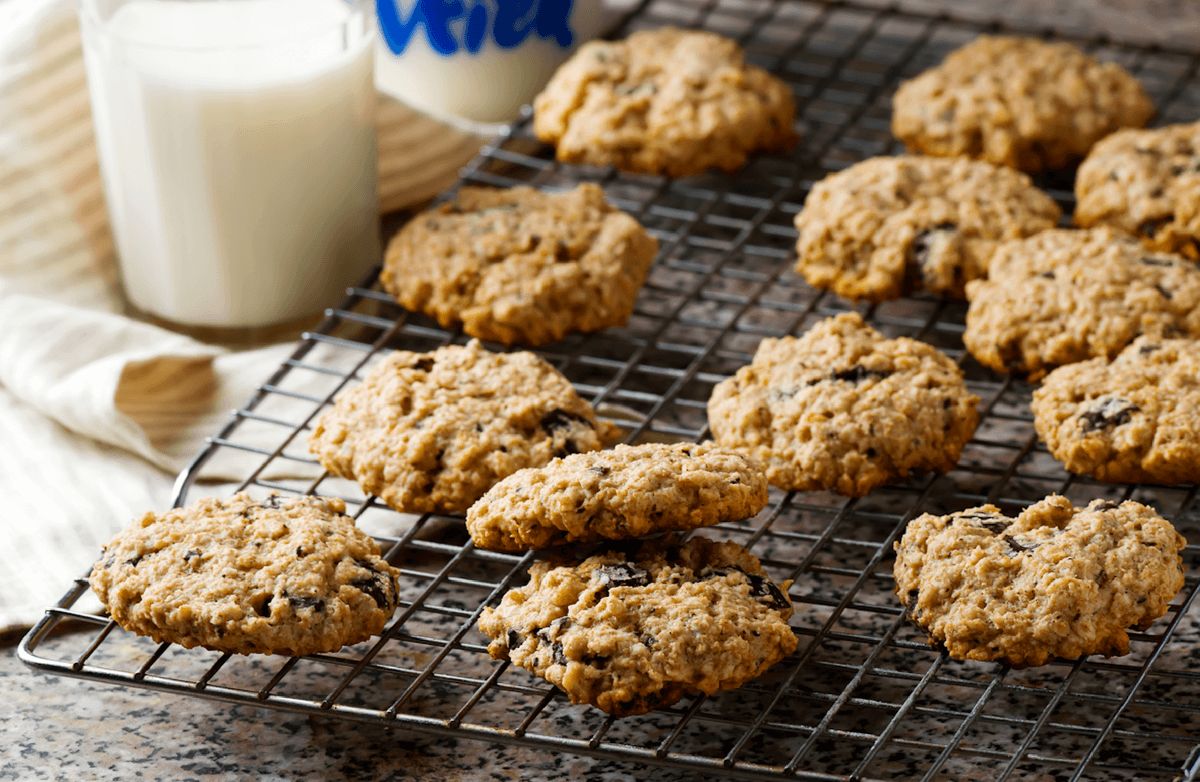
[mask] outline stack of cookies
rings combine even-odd
[[[574,701],[626,716],[742,685],[795,651],[789,580],[776,585],[748,550],[692,531],[752,517],[767,504],[768,486],[857,497],[914,473],[952,471],[979,423],[978,403],[956,362],[924,342],[881,335],[853,311],[820,321],[801,336],[764,339],[750,362],[714,388],[707,407],[713,442],[629,445],[556,368],[529,351],[491,352],[479,340],[533,346],[625,324],[657,252],[657,242],[634,218],[608,203],[600,186],[584,184],[566,192],[468,187],[405,225],[388,247],[380,282],[399,302],[475,339],[424,353],[394,351],[369,369],[314,421],[309,447],[330,474],[353,480],[399,512],[464,514],[474,546],[505,552],[549,551],[478,622],[492,655],[553,682]],[[892,129],[917,154],[862,161],[817,183],[797,217],[797,271],[813,286],[872,303],[920,291],[970,301],[964,343],[983,366],[1044,380],[1033,405],[1037,431],[1068,469],[1110,481],[1200,482],[1200,342],[1200,124],[1144,131],[1153,107],[1135,78],[1066,44],[984,36],[899,88]],[[1129,626],[1145,627],[1163,614],[1182,583],[1180,534],[1150,507],[1097,500],[1083,509],[1052,495],[1011,519],[992,505],[913,520],[896,545],[895,588],[908,616],[955,657],[1034,666],[1056,657],[1127,653]],[[398,601],[398,574],[334,499],[237,496],[143,517],[110,543],[91,575],[92,586],[120,625],[159,640],[236,652],[299,654],[333,650],[382,632]],[[581,47],[535,101],[534,129],[562,161],[661,176],[737,170],[752,154],[788,151],[796,142],[794,97],[788,85],[747,62],[736,43],[709,33],[663,28]],[[1057,229],[1061,209],[1028,176],[1085,158],[1077,178],[1079,230]]]

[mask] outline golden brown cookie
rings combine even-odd
[[[1134,502],[1093,501],[1085,508],[1074,507],[1068,499],[1053,494],[1011,519],[991,504],[943,516],[926,514],[910,522],[901,540],[896,543],[895,590],[910,619],[958,659],[1002,660],[1019,667],[1045,664],[1052,657],[1072,659],[1089,654],[1120,655],[1129,653],[1128,627],[1146,628],[1163,614],[1184,582],[1180,554],[1187,541],[1150,507]]]
[[[999,241],[1021,238],[1055,226],[1061,213],[1057,205],[1022,173],[978,161],[914,156],[871,158],[825,178],[814,186],[794,222],[799,233],[797,270],[812,286],[830,290],[849,299],[888,300],[919,288],[962,298],[966,282],[986,275],[989,258]]]
[[[575,454],[554,461],[544,467],[523,469],[498,483],[467,511],[467,527],[477,546],[493,550],[520,551],[567,543],[625,539],[670,530],[684,530],[752,517],[766,505],[768,494],[767,480],[760,468],[742,454],[710,444],[670,444],[618,445],[614,449]]]
[[[1057,229],[1001,245],[993,257],[988,279],[968,283],[969,306],[963,342],[979,362],[995,370],[1027,373],[1033,381],[1054,367],[1096,357],[1112,358],[1140,335],[1162,338],[1183,336],[1200,338],[1200,269],[1182,257],[1150,253],[1131,237],[1106,228],[1075,231]]]
[[[492,641],[488,649],[493,658],[508,660],[558,686],[575,703],[589,703],[615,716],[639,714],[674,703],[685,695],[733,689],[758,676],[794,650],[798,641],[788,622],[793,610],[787,591],[791,582],[774,585],[754,556],[736,543],[694,538],[680,547],[648,542],[628,551],[610,551],[574,564],[535,563],[527,585],[509,591],[498,607],[485,609],[478,626]]]
[[[332,652],[380,633],[397,606],[399,573],[380,557],[377,543],[355,527],[341,500],[312,497],[281,498],[275,494],[262,502],[242,493],[227,499],[205,499],[161,514],[147,513],[106,545],[90,576],[90,585],[119,626],[157,641],[243,654],[264,653],[291,655]]]
[[[1122,127],[1142,127],[1155,111],[1141,84],[1120,65],[1096,61],[1072,44],[1006,36],[982,36],[949,55],[940,65],[899,86],[893,101],[892,132],[912,150],[939,156],[969,156],[1031,172],[1063,167],[1083,157],[1098,140]]]
[[[452,202],[441,204],[413,218],[389,243],[381,276],[382,285],[407,309],[431,315],[446,329],[460,324],[468,335],[509,344],[543,345],[554,342],[573,332],[591,332],[625,324],[656,254],[657,242],[633,218],[608,204],[600,187],[589,182],[564,193],[545,193],[526,187],[506,189],[463,187]]]
[[[1071,471],[1109,481],[1163,483],[1200,483],[1200,341],[1185,339],[1162,340],[1142,337],[1126,348],[1113,360],[1098,358],[1062,367],[1050,373],[1033,395],[1033,409],[1037,432],[1052,454]]]
[[[598,420],[591,406],[577,394],[567,379],[541,358],[529,352],[491,353],[475,340],[466,346],[450,345],[429,353],[395,352],[388,355],[357,384],[343,391],[316,420],[308,446],[330,473],[357,481],[367,493],[376,494],[394,509],[409,512],[462,512],[498,481],[523,468],[542,465],[559,456],[598,449],[619,435],[615,426]]]
[[[751,364],[715,387],[707,407],[713,437],[721,445],[743,451],[765,466],[769,482],[783,489],[830,490],[851,496],[862,496],[877,486],[919,470],[952,470],[978,422],[977,398],[968,391],[956,363],[929,345],[908,338],[888,339],[863,322],[857,313],[847,313],[817,323],[802,338],[763,339]]]
[[[1079,226],[1110,225],[1138,236],[1151,249],[1180,254],[1193,260],[1200,260],[1200,122],[1146,130],[1129,130],[1115,133],[1097,144],[1079,168],[1075,186],[1077,202],[1074,218]]]
[[[759,68],[746,64],[741,48],[733,41],[713,33],[667,27],[637,32],[621,42],[595,41],[584,44],[556,73],[534,102],[534,130],[541,140],[555,145],[559,161],[614,167],[629,171],[688,177],[716,167],[730,172],[742,167],[748,155],[756,151],[786,151],[794,145],[794,99],[788,85]]]

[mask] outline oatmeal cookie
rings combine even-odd
[[[1146,130],[1127,130],[1113,134],[1096,145],[1078,170],[1075,187],[1077,202],[1074,218],[1079,226],[1109,225],[1139,236],[1150,249],[1180,254],[1193,260],[1200,260],[1200,122]]]
[[[534,103],[534,131],[542,141],[555,145],[559,161],[614,167],[629,171],[686,177],[712,168],[736,171],[753,151],[786,151],[794,145],[794,98],[788,85],[759,68],[745,63],[742,49],[733,41],[713,33],[667,27],[637,32],[621,42],[595,41],[584,44],[556,73]]]
[[[260,653],[291,655],[332,652],[380,633],[396,608],[398,572],[379,556],[379,546],[346,515],[342,500],[305,497],[285,499],[275,494],[261,502],[244,493],[225,499],[206,499],[163,513],[147,513],[108,543],[90,575],[90,585],[115,621],[125,629],[163,642],[241,654]]]
[[[626,324],[657,251],[657,243],[634,218],[608,204],[600,187],[589,182],[564,193],[544,193],[528,187],[505,189],[463,187],[453,201],[436,206],[412,219],[389,243],[380,280],[403,307],[430,315],[446,329],[460,324],[466,334],[483,339],[536,346],[555,342],[572,332],[591,332]]]
[[[1069,471],[1109,481],[1171,484],[1200,482],[1200,341],[1180,339],[1162,340],[1140,337],[1111,361],[1099,358],[1062,367],[1050,373],[1033,395],[1033,408],[1036,430],[1051,452]]]
[[[794,222],[799,233],[797,271],[814,287],[831,290],[849,299],[881,300],[895,298],[918,288],[962,298],[967,281],[986,276],[989,257],[999,241],[1022,238],[1056,226],[1061,213],[1057,205],[1022,173],[979,161],[913,156],[871,158],[827,177],[815,185]]]
[[[712,444],[680,444],[618,445],[615,449],[576,454],[555,460],[544,467],[523,469],[498,483],[467,511],[467,527],[477,546],[493,550],[520,551],[565,543],[623,539],[671,530],[684,530],[752,517],[766,505],[768,493],[766,477],[758,466],[741,454]]]
[[[427,354],[399,351],[389,354],[357,384],[343,391],[316,420],[308,447],[330,473],[357,481],[367,493],[375,494],[400,512],[463,512],[495,483],[522,468],[544,465],[555,457],[602,448],[620,434],[615,426],[598,420],[591,406],[576,393],[567,379],[544,360],[529,352],[502,354],[488,352],[476,340],[465,346],[447,346]]]
[[[558,686],[575,703],[588,703],[616,716],[639,714],[672,704],[686,695],[733,689],[757,677],[795,649],[798,641],[788,622],[793,610],[787,591],[791,582],[773,584],[755,557],[736,543],[694,538],[680,547],[648,542],[628,552],[612,551],[591,557],[576,565],[539,562],[532,566],[528,585],[508,591],[498,607],[485,609],[478,627],[492,641],[488,648],[493,658],[508,660]]]
[[[1141,127],[1150,119],[1155,108],[1139,82],[1120,65],[1097,61],[1072,44],[1006,36],[982,36],[947,56],[943,63],[900,85],[893,100],[892,132],[912,150],[939,156],[967,156],[1031,172],[1061,168],[1083,157],[1098,140],[1123,127]]]
[[[997,371],[1025,372],[1036,381],[1051,368],[1096,357],[1112,358],[1141,334],[1155,338],[1200,337],[1200,269],[1182,257],[1151,253],[1132,238],[1107,228],[1083,230],[1053,230],[1001,245],[993,256],[988,279],[971,282],[967,287],[969,305],[964,342],[977,361]]]
[[[1146,628],[1162,615],[1184,582],[1180,553],[1187,541],[1150,507],[1134,502],[1095,501],[1080,509],[1065,498],[1053,494],[1011,519],[991,504],[943,516],[926,514],[910,522],[901,540],[896,543],[895,589],[910,618],[956,659],[1003,660],[1015,666],[1043,665],[1052,657],[1073,659],[1086,654],[1122,655],[1129,653],[1128,627]]]
[[[908,475],[912,470],[951,470],[978,423],[977,398],[968,391],[956,363],[927,344],[907,338],[887,339],[862,321],[857,313],[847,313],[819,322],[801,338],[763,339],[752,363],[715,387],[708,404],[708,416],[714,439],[722,445],[743,451],[765,466],[770,483],[783,489],[835,491],[850,496],[862,496],[880,484]]]

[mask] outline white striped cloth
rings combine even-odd
[[[71,0],[0,0],[0,632],[28,625],[80,574],[115,530],[145,510],[166,505],[174,475],[290,349],[287,345],[233,354],[122,316],[114,248],[109,232],[95,150],[75,6]],[[388,212],[428,198],[447,185],[485,139],[433,121],[380,94],[378,119],[380,206]],[[245,464],[214,465],[215,471],[233,479]]]

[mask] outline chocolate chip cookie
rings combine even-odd
[[[988,260],[999,241],[1025,237],[1055,226],[1061,214],[1057,205],[1022,173],[979,161],[913,156],[871,158],[827,177],[815,185],[794,222],[799,233],[797,271],[812,285],[852,299],[885,300],[920,288],[961,298],[967,281],[986,276]]]
[[[1122,655],[1129,653],[1128,627],[1146,628],[1162,615],[1184,582],[1180,552],[1187,543],[1174,527],[1151,508],[1136,502],[1095,501],[1080,509],[1065,498],[1053,494],[1011,519],[991,504],[944,516],[926,514],[910,522],[901,540],[896,543],[895,589],[911,621],[929,633],[931,642],[942,643],[954,659],[1002,660],[1019,667],[1045,664],[1052,657],[1071,659],[1087,654]]]
[[[1200,482],[1200,340],[1142,338],[1132,343],[1113,360],[1098,358],[1062,367],[1050,373],[1033,395],[1033,409],[1037,432],[1052,454],[1072,472],[1090,475],[1101,480],[1124,482],[1149,482],[1167,484]]]
[[[282,498],[275,494],[261,502],[244,493],[225,499],[208,498],[161,514],[147,513],[107,544],[90,575],[90,585],[115,621],[125,629],[164,642],[241,654],[264,653],[291,655],[332,652],[380,633],[396,608],[398,572],[379,556],[379,546],[346,515],[342,500],[313,497]]]
[[[881,484],[919,470],[950,470],[978,424],[977,398],[968,391],[956,363],[927,344],[907,338],[887,339],[862,321],[857,313],[847,313],[819,322],[801,338],[763,339],[752,362],[715,387],[708,404],[708,419],[716,442],[745,452],[765,466],[770,483],[783,489],[835,491],[848,496],[861,496]]]
[[[375,494],[400,512],[463,512],[495,483],[522,468],[544,465],[555,457],[602,448],[620,435],[616,427],[598,420],[591,406],[576,393],[568,380],[544,360],[529,352],[499,354],[486,351],[477,340],[465,346],[447,346],[427,354],[399,351],[389,354],[357,384],[343,391],[316,420],[308,447],[330,473],[357,481],[367,493]]]
[[[1009,36],[982,36],[947,56],[943,63],[900,85],[893,100],[892,132],[912,150],[939,156],[968,156],[1031,172],[1064,167],[1083,157],[1098,140],[1123,127],[1143,127],[1155,109],[1140,83],[1120,65],[1097,61],[1072,44]]]
[[[1097,144],[1079,168],[1075,186],[1078,203],[1073,217],[1080,226],[1110,225],[1139,236],[1145,245],[1156,250],[1181,254],[1193,260],[1200,260],[1200,122],[1146,130],[1128,130],[1115,133]]]
[[[736,171],[753,151],[786,151],[794,145],[794,98],[788,85],[759,68],[746,64],[741,48],[733,41],[713,33],[667,27],[637,32],[621,42],[595,41],[584,44],[556,73],[534,102],[534,131],[540,140],[555,145],[558,160],[680,177],[701,173],[710,168]]]
[[[615,449],[570,455],[542,467],[524,469],[498,483],[467,511],[467,527],[476,545],[486,549],[520,551],[565,543],[624,539],[670,530],[684,530],[747,518],[759,512],[767,503],[768,489],[765,475],[758,466],[739,453],[710,444],[677,444],[618,445]]]
[[[571,332],[592,332],[626,323],[657,251],[657,243],[634,218],[608,204],[600,187],[589,183],[563,193],[544,193],[528,187],[505,189],[463,187],[452,202],[444,203],[416,216],[389,243],[380,280],[403,307],[432,316],[446,329],[460,325],[471,336],[509,344],[541,345],[555,342]]]
[[[1075,231],[1055,230],[1001,245],[992,259],[988,279],[971,282],[967,287],[969,305],[963,342],[979,362],[995,370],[1026,373],[1035,381],[1053,367],[1097,357],[1113,357],[1141,334],[1156,338],[1200,337],[1200,269],[1180,256],[1150,253],[1131,237],[1106,228]]]
[[[788,622],[793,610],[787,591],[791,582],[773,584],[754,556],[736,543],[694,538],[680,547],[648,542],[628,551],[616,550],[593,556],[578,564],[535,563],[530,570],[528,585],[508,591],[498,607],[485,609],[478,627],[492,641],[488,648],[491,657],[508,660],[558,686],[575,703],[589,703],[615,716],[639,714],[672,704],[686,695],[733,689],[758,676],[794,650],[798,641]]]

